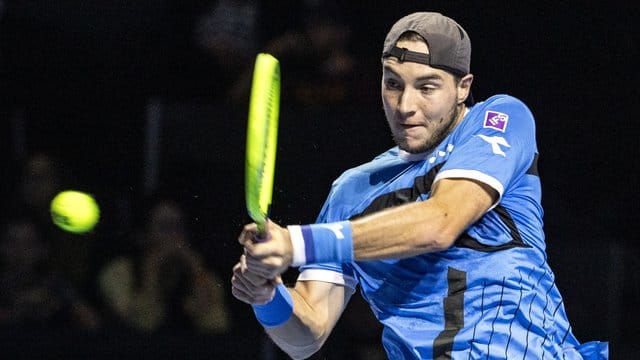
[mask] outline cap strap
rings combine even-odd
[[[423,53],[411,51],[406,48],[401,48],[394,46],[390,51],[382,53],[382,57],[384,58],[392,56],[397,58],[399,62],[404,62],[406,61],[411,62],[422,63],[420,64],[430,65],[430,55],[426,53]]]

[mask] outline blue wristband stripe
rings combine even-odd
[[[305,253],[306,263],[315,263],[315,243],[312,229],[310,225],[301,226],[301,230],[305,245]]]
[[[351,223],[347,221],[333,223],[304,225],[300,227],[305,249],[305,264],[334,262],[341,263],[351,262],[353,259],[353,244]]]

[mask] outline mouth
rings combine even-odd
[[[405,130],[409,130],[421,127],[421,125],[417,124],[400,124],[400,127]]]

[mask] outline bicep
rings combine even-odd
[[[449,223],[446,228],[450,229],[453,238],[455,238],[472,224],[481,218],[499,199],[498,191],[486,184],[476,180],[464,178],[445,178],[437,181],[433,187],[431,197],[425,203],[442,208],[444,212],[448,214],[447,218]]]

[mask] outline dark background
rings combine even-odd
[[[369,159],[391,146],[379,98],[379,54],[386,31],[397,18],[413,10],[441,11],[464,25],[473,42],[474,97],[479,101],[499,92],[522,98],[536,116],[549,260],[555,271],[575,333],[581,341],[607,340],[618,358],[634,358],[640,353],[635,336],[640,333],[637,225],[638,221],[638,123],[632,107],[638,101],[638,40],[635,22],[639,14],[636,2],[454,1],[394,1],[381,3],[358,1],[319,9],[318,14],[349,24],[352,34],[348,45],[357,65],[351,77],[349,101],[325,106],[305,106],[293,103],[287,76],[314,63],[283,64],[282,114],[273,219],[285,223],[313,222],[333,179],[343,170]],[[83,1],[5,1],[0,24],[0,133],[2,184],[7,194],[13,191],[19,166],[30,155],[44,151],[63,159],[69,171],[68,185],[95,193],[103,208],[103,220],[97,229],[103,260],[114,254],[128,229],[115,210],[124,202],[135,212],[149,189],[167,190],[187,204],[193,225],[194,244],[225,280],[241,251],[234,238],[247,220],[243,205],[243,167],[246,103],[229,101],[225,94],[239,74],[222,71],[217,60],[194,41],[194,22],[217,1],[87,0]],[[35,349],[65,351],[60,341],[84,345],[76,354],[112,354],[113,348],[126,344],[118,356],[162,349],[189,357],[208,356],[211,340],[173,335],[173,341],[155,338],[131,338],[122,333],[94,336],[72,332],[53,336],[42,331]],[[308,13],[300,2],[288,0],[276,2],[260,2],[256,50],[288,30],[301,28]],[[244,349],[260,333],[247,307],[228,297],[235,316],[234,335],[224,342],[231,349]],[[155,113],[160,123],[158,176],[150,179],[145,171],[148,125]],[[19,335],[17,344],[32,343],[34,334]],[[253,61],[238,57],[246,68]]]

